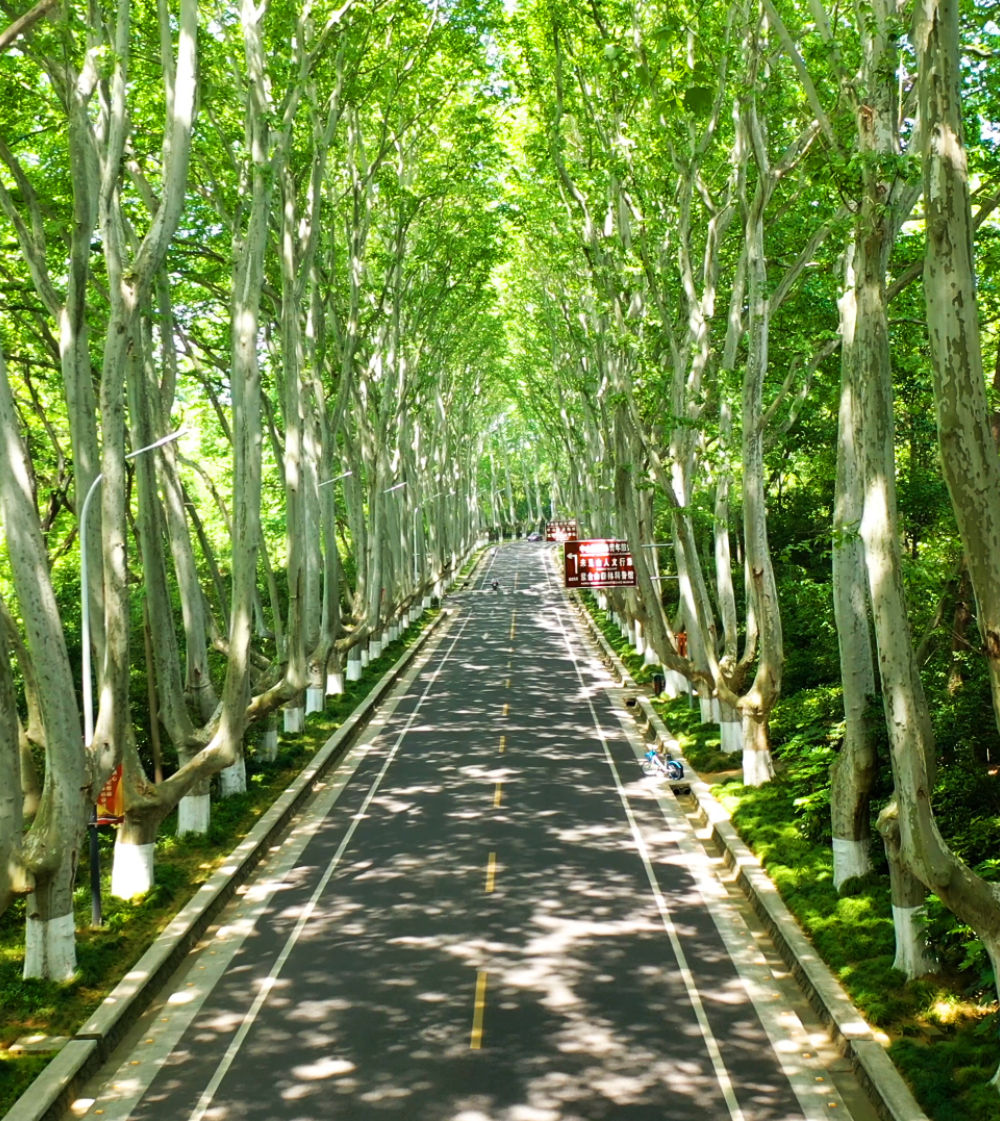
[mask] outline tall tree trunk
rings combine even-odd
[[[10,669],[7,629],[0,624],[0,914],[5,911],[14,893],[24,890],[26,877],[21,853],[23,822],[23,802],[20,761],[20,746],[17,711],[13,680]]]
[[[989,670],[995,715],[1000,728],[1000,537],[1000,460],[991,430],[979,328],[971,208],[962,116],[962,86],[958,0],[920,0],[915,4],[914,41],[918,53],[920,117],[927,233],[924,266],[924,279],[941,459],[978,604],[977,616]]]
[[[762,182],[751,204],[746,222],[749,310],[749,345],[743,384],[743,450],[744,535],[750,592],[759,634],[759,653],[756,673],[749,691],[740,698],[739,708],[744,724],[744,783],[760,786],[774,775],[769,739],[769,718],[780,693],[783,656],[781,617],[767,531],[766,490],[764,467],[764,430],[763,385],[768,366],[769,313],[763,223],[770,178],[765,145],[753,98],[743,111],[750,116],[747,125]]]
[[[22,846],[24,866],[34,885],[28,904],[24,976],[66,981],[76,970],[75,931],[72,891],[86,824],[89,783],[75,689],[32,486],[29,458],[18,429],[17,415],[4,357],[0,352],[0,506],[15,589],[38,684],[46,754],[46,779],[41,804]]]
[[[847,880],[867,874],[871,868],[870,800],[877,772],[872,722],[868,711],[876,695],[876,686],[863,547],[858,532],[863,506],[860,418],[862,384],[856,349],[856,318],[857,300],[853,265],[848,268],[844,294],[840,301],[841,339],[841,380],[832,554],[834,608],[839,648],[845,724],[844,740],[831,772],[830,797],[835,888],[840,889]]]

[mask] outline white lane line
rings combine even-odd
[[[687,841],[689,824],[679,810],[673,797],[656,789],[655,798],[667,824],[677,831],[673,841],[684,855],[687,867],[708,907],[708,912],[734,964],[743,987],[757,1013],[778,1062],[794,1093],[806,1121],[825,1121],[836,1108],[848,1112],[824,1062],[819,1059],[815,1062],[807,1062],[819,1048],[795,1012],[775,989],[774,979],[754,936],[733,906],[725,888],[705,862],[704,849],[692,833]],[[629,810],[628,794],[604,742],[603,733],[597,728],[621,799],[634,832],[638,827]],[[619,714],[622,731],[632,744],[637,760],[642,757],[643,747],[636,747],[636,733],[629,727],[627,717]],[[647,876],[656,875],[645,858]],[[562,627],[564,641],[570,642],[566,628]],[[788,1054],[789,1041],[794,1046],[796,1054]],[[571,645],[570,656],[577,661]],[[663,897],[657,895],[658,906]]]
[[[617,792],[625,814],[663,925],[676,957],[679,973],[698,1023],[718,1083],[726,1103],[731,1121],[745,1121],[745,1116],[739,1104],[731,1078],[723,1060],[720,1045],[711,1028],[700,992],[666,901],[658,883],[644,838],[632,811],[624,787],[607,742],[606,734],[587,689],[574,646],[561,618],[560,630],[579,682],[607,763],[611,771]]]
[[[239,1053],[267,998],[273,988],[351,841],[358,826],[365,817],[391,764],[442,670],[469,622],[470,615],[466,614],[445,655],[431,676],[416,705],[387,755],[386,759],[338,847],[327,869],[314,890],[299,919],[266,977],[261,983],[255,999],[243,1019],[223,1057],[189,1117],[189,1121],[203,1121],[212,1104],[215,1094]]]

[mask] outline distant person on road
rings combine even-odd
[[[497,579],[493,579],[491,585],[492,589],[496,592],[499,588],[499,582]]]

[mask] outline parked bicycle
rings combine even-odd
[[[656,747],[651,747],[646,753],[642,761],[643,772],[648,775],[660,775],[672,781],[677,781],[684,777],[683,765],[677,760],[673,759],[669,754],[664,757]]]

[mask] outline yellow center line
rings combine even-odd
[[[486,893],[491,893],[495,890],[496,868],[496,853],[492,851],[489,855],[485,889]]]
[[[510,706],[508,702],[503,705],[502,715],[506,718],[509,714]]]
[[[511,679],[509,677],[505,679],[505,688],[510,688],[511,683]]]
[[[516,612],[512,612],[511,621],[510,635],[510,639],[513,640],[515,636],[516,632]]]
[[[498,808],[501,803],[502,782],[498,780],[496,784],[494,799],[494,807]]]
[[[474,1009],[473,1023],[470,1040],[470,1049],[481,1050],[483,1031],[483,1022],[485,1007],[487,976],[486,971],[478,971],[477,976]]]
[[[500,753],[504,753],[506,748],[506,736],[501,735],[500,740],[499,749]]]

